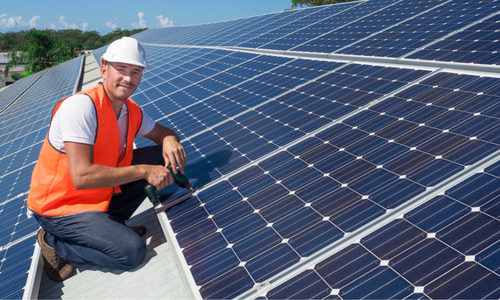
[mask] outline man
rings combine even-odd
[[[143,71],[147,66],[145,52],[141,45],[133,38],[125,37],[112,43],[101,59],[101,75],[104,81],[95,87],[62,100],[54,109],[49,132],[45,140],[32,176],[31,188],[27,204],[42,228],[38,235],[46,273],[52,280],[63,281],[75,270],[69,262],[90,263],[112,269],[128,270],[139,265],[146,255],[146,245],[140,236],[145,234],[146,228],[142,226],[128,227],[125,223],[145,198],[143,187],[150,182],[158,190],[173,183],[173,177],[167,167],[171,166],[174,172],[183,172],[188,157],[175,132],[154,122],[136,103],[129,99],[141,81]],[[136,135],[143,136],[155,142],[158,146],[149,147],[133,150],[133,141]]]

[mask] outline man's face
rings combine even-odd
[[[141,81],[143,68],[139,66],[116,62],[102,63],[101,74],[104,80],[103,84],[110,100],[124,101],[132,95]]]

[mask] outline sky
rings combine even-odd
[[[278,12],[291,7],[291,0],[215,0],[211,1],[195,0],[123,0],[119,1],[111,0],[85,0],[81,1],[55,0],[2,0],[0,6],[0,32],[27,30],[32,28],[41,29],[79,29],[83,31],[89,31],[94,30],[103,35],[116,29],[154,28],[173,26],[201,24],[236,19],[258,15]]]

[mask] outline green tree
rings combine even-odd
[[[20,31],[18,32],[12,32],[0,33],[0,51],[11,51],[15,46],[20,44],[24,39],[24,34],[25,36],[26,31]]]
[[[21,44],[14,47],[11,52],[11,57],[5,68],[5,74],[7,75],[9,70],[14,66],[24,64],[26,65],[25,70],[32,74],[42,70],[63,62],[74,57],[75,57],[73,46],[66,40],[55,41],[54,37],[50,35],[45,31],[33,30],[27,32],[24,37],[24,40]]]
[[[94,50],[102,47],[105,45],[100,41],[96,41],[92,48]]]
[[[292,0],[292,8],[296,8],[300,5],[301,7],[306,6],[310,7],[315,6],[327,5],[332,4],[346,2],[350,2],[355,1],[357,0]]]

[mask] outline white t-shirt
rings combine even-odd
[[[96,110],[92,100],[88,95],[82,94],[76,94],[65,100],[61,105],[53,118],[49,132],[49,141],[54,148],[65,153],[64,142],[74,142],[86,144],[94,144],[97,127],[97,119]],[[120,131],[120,151],[124,149],[125,138],[127,127],[128,114],[127,107],[124,103],[122,107],[120,116],[118,120]],[[141,125],[137,135],[144,136],[148,134],[155,126],[155,121],[142,110],[143,116]]]

